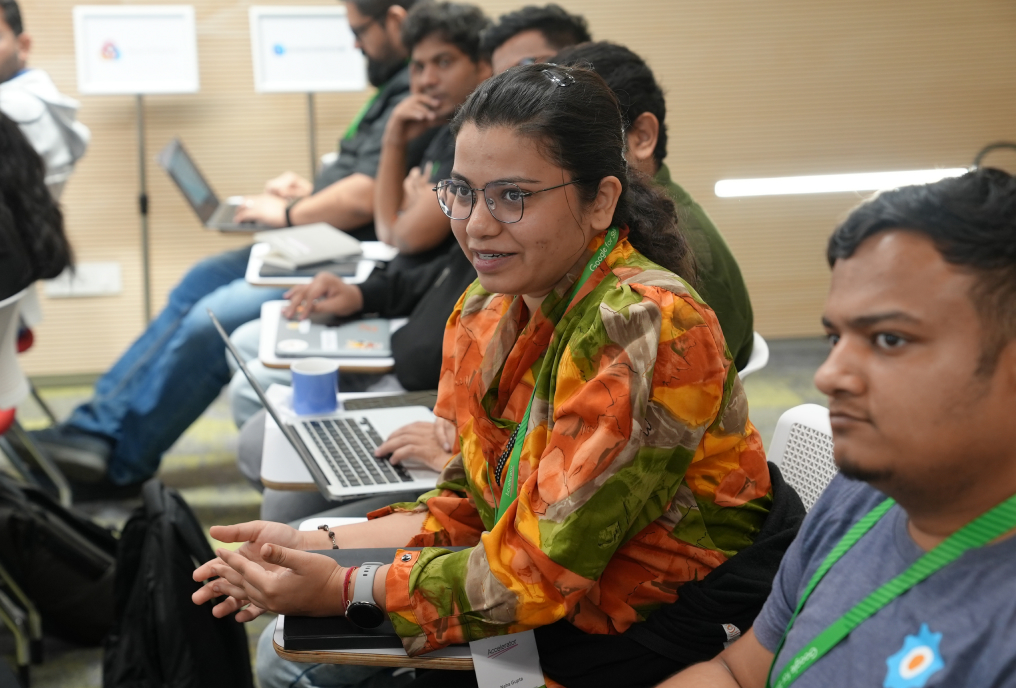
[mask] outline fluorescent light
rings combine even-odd
[[[731,179],[718,181],[715,185],[715,192],[718,197],[734,197],[842,192],[884,190],[908,185],[932,183],[948,177],[956,177],[970,171],[966,168],[948,168],[903,171],[765,178],[747,179]]]

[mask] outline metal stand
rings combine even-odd
[[[307,92],[308,123],[309,148],[310,164],[310,178],[313,179],[316,175],[318,164],[317,165],[316,140],[316,119],[314,99],[314,92]]]
[[[136,113],[138,144],[139,188],[138,201],[141,224],[142,274],[143,284],[144,314],[146,327],[151,321],[151,288],[148,204],[146,172],[145,137],[144,108],[142,94],[136,94]]]

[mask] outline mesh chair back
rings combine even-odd
[[[799,494],[806,509],[810,509],[837,472],[833,457],[833,444],[828,409],[814,404],[805,404],[790,409],[780,417],[770,447],[768,458],[779,467],[785,479]]]
[[[26,291],[22,291],[0,302],[0,409],[8,409],[15,406],[28,396],[29,392],[28,384],[17,360],[17,334],[19,327],[18,311],[21,299]]]

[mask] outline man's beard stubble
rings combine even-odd
[[[405,59],[401,57],[386,56],[380,59],[367,58],[367,74],[368,80],[373,87],[381,87],[401,69],[405,63]]]

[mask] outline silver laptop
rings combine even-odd
[[[275,350],[275,354],[280,357],[307,357],[314,356],[334,358],[381,358],[391,356],[391,338],[388,320],[375,318],[355,320],[338,324],[330,317],[323,319],[312,316],[303,320],[279,319]]]
[[[196,166],[179,139],[174,139],[157,155],[157,160],[178,187],[205,227],[226,232],[250,232],[273,228],[267,225],[251,222],[238,223],[234,221],[234,216],[239,206],[238,203],[221,202]]]
[[[390,464],[386,459],[374,458],[373,451],[396,429],[413,422],[435,420],[430,410],[422,406],[413,406],[345,412],[292,421],[285,420],[267,396],[255,377],[251,373],[210,308],[208,313],[228,349],[270,415],[303,461],[325,499],[337,501],[352,497],[417,490],[423,492],[435,488],[439,473],[429,469]]]

